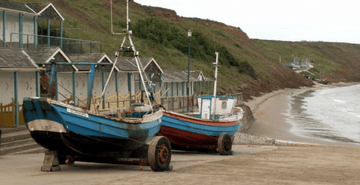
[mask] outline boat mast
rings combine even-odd
[[[215,63],[212,64],[215,66],[215,72],[214,87],[214,92],[213,96],[214,104],[214,110],[213,119],[215,119],[216,111],[216,102],[218,101],[216,101],[217,81],[218,65],[218,55],[219,55],[218,51],[215,51],[216,59]]]
[[[136,49],[131,38],[132,32],[129,28],[129,21],[130,23],[129,14],[129,0],[127,0],[127,7],[126,16],[127,28],[123,30],[123,33],[116,33],[113,31],[112,8],[112,0],[111,1],[111,34],[114,35],[125,35],[122,42],[121,46],[119,50],[124,50],[124,44],[126,40],[126,37],[128,37],[130,44],[131,45],[130,50],[134,52],[135,59],[138,71],[139,71],[140,76],[142,84],[147,98],[152,111],[152,106],[147,88],[144,81],[143,73],[145,74],[145,72],[140,60],[139,56],[139,52]],[[116,58],[106,83],[102,93],[100,97],[102,97],[104,94],[111,76],[116,65],[117,61],[120,56],[120,52],[116,52]],[[146,75],[145,75],[144,75],[146,80],[149,84],[148,84],[150,88],[150,84]],[[101,98],[99,102],[98,108],[101,102]]]
[[[216,59],[215,63],[212,64],[215,65],[215,72],[214,87],[214,92],[213,96],[216,97],[216,95],[217,91],[216,93],[217,87],[217,80],[218,66],[218,55],[219,55],[218,51],[215,51]]]

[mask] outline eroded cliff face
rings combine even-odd
[[[155,16],[172,22],[181,24],[185,27],[191,27],[182,20],[185,19],[190,19],[195,21],[200,24],[204,25],[206,27],[216,27],[217,29],[221,29],[224,34],[231,35],[231,39],[221,39],[217,41],[226,46],[234,45],[235,40],[239,44],[241,48],[229,48],[230,52],[241,52],[249,58],[262,63],[270,70],[270,76],[266,78],[271,79],[267,81],[259,79],[249,78],[245,79],[235,75],[233,79],[226,79],[229,80],[235,80],[243,82],[244,86],[230,86],[226,88],[219,89],[219,93],[229,93],[242,92],[245,100],[251,99],[251,96],[257,96],[265,92],[270,92],[273,90],[285,88],[297,88],[301,86],[310,86],[314,84],[311,81],[295,73],[291,70],[284,68],[281,64],[269,62],[270,59],[262,55],[262,49],[257,46],[247,35],[247,34],[238,27],[230,26],[223,23],[213,21],[194,18],[180,18],[175,11],[156,7],[145,7],[148,8],[149,15]],[[214,35],[208,34],[208,38],[214,38]],[[258,72],[256,68],[254,68],[254,73]]]
[[[191,19],[207,27],[213,27],[220,28],[222,32],[231,35],[231,39],[216,39],[222,44],[229,46],[233,45],[235,41],[239,43],[240,47],[236,48],[229,47],[230,52],[240,52],[249,59],[261,64],[269,72],[266,77],[256,79],[252,78],[247,78],[245,79],[235,75],[233,79],[226,79],[240,81],[245,85],[240,86],[230,86],[223,89],[219,89],[219,93],[224,93],[243,92],[245,102],[253,96],[258,96],[263,93],[272,92],[270,91],[286,88],[298,88],[302,86],[311,86],[315,84],[311,80],[306,78],[285,67],[270,55],[277,53],[279,55],[287,55],[291,56],[294,53],[284,53],[284,51],[278,51],[274,48],[263,48],[256,42],[248,37],[248,35],[240,28],[213,21],[194,18],[182,18],[177,15],[175,11],[156,7],[147,7],[151,9],[151,15],[173,22],[181,24],[185,27],[189,27],[182,19]],[[293,48],[292,52],[304,50],[304,47],[310,48],[312,52],[316,53],[322,57],[336,62],[341,66],[340,70],[330,72],[325,74],[325,77],[328,82],[338,82],[342,81],[347,82],[356,81],[360,81],[360,45],[336,43],[327,43],[321,42],[317,43],[299,42],[284,42],[278,41],[277,44],[288,45]],[[262,70],[253,65],[254,72],[261,75]],[[215,38],[214,35],[209,34],[208,38]],[[265,52],[270,50],[274,50],[271,52]],[[259,41],[262,42],[269,42],[267,41]]]
[[[270,73],[266,80],[262,79],[244,79],[235,77],[230,80],[236,80],[241,81],[245,84],[241,87],[235,86],[220,90],[220,92],[243,92],[245,101],[253,96],[257,96],[263,93],[270,92],[274,90],[286,88],[298,88],[302,86],[312,86],[314,83],[310,80],[296,73],[292,70],[283,66],[283,65],[270,56],[266,50],[275,50],[270,54],[279,53],[277,57],[280,55],[287,55],[291,56],[294,53],[285,53],[272,48],[263,48],[255,43],[262,42],[270,42],[268,41],[259,41],[255,42],[247,36],[247,34],[238,27],[231,26],[217,22],[208,20],[196,19],[197,22],[206,26],[216,27],[221,29],[226,33],[231,34],[232,38],[218,41],[225,45],[232,45],[234,40],[241,43],[241,48],[236,48],[237,50],[230,48],[231,52],[241,52],[249,58],[265,66]],[[339,43],[309,42],[293,42],[271,41],[281,45],[285,45],[294,48],[290,51],[297,51],[302,52],[304,48],[309,50],[309,54],[318,55],[324,59],[332,61],[342,66],[337,70],[325,73],[323,77],[330,83],[337,82],[349,82],[360,81],[360,45],[355,44]],[[183,24],[174,11],[165,9],[153,9],[157,12],[156,16],[169,20]],[[254,67],[256,73],[260,73],[258,68]],[[250,48],[251,51],[243,48]],[[212,35],[207,36],[212,37]]]
[[[208,32],[204,32],[209,39],[215,40],[226,47],[232,53],[238,57],[241,62],[246,60],[254,71],[246,71],[252,73],[245,77],[234,73],[233,78],[224,80],[238,81],[242,83],[242,86],[234,85],[230,85],[227,87],[219,88],[218,92],[223,93],[227,93],[242,92],[245,100],[251,99],[252,96],[258,96],[262,93],[270,92],[274,90],[286,88],[297,88],[303,86],[312,86],[313,82],[306,78],[285,67],[278,61],[279,55],[284,56],[291,56],[295,51],[304,52],[310,52],[314,55],[336,63],[340,66],[337,70],[326,72],[324,76],[329,82],[342,82],[360,81],[360,45],[340,43],[309,42],[292,42],[270,41],[265,41],[250,39],[246,33],[240,28],[209,20],[194,18],[186,18],[178,16],[175,11],[159,7],[143,6],[131,0],[130,3],[130,9],[135,10],[139,10],[150,17],[154,16],[174,23],[179,24],[188,29],[192,29],[192,25],[188,24],[201,24],[204,29],[217,28],[224,37]],[[52,2],[56,7],[87,24],[92,26],[98,31],[109,32],[109,28],[96,20],[78,11],[77,7],[71,7],[62,0]],[[276,42],[276,45],[286,46],[287,50],[283,50],[278,48],[273,48],[265,44],[261,43]],[[110,2],[107,0],[101,0],[102,4],[102,8],[110,9]],[[115,8],[114,13],[121,18],[126,16]],[[116,5],[127,3],[123,0],[113,0]],[[162,60],[156,61],[161,65]],[[292,59],[288,57],[288,63]],[[258,75],[258,79],[253,77]],[[95,27],[92,25],[100,25]]]

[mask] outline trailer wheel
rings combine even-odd
[[[232,141],[231,137],[228,133],[224,132],[222,133],[221,133],[218,139],[217,146],[218,144],[218,151],[220,154],[221,155],[230,155],[233,153],[231,152],[232,146]]]
[[[171,147],[170,142],[166,137],[162,136],[157,136],[155,137],[154,137],[149,146],[148,151],[148,161],[150,166],[153,171],[164,171],[168,169],[170,163],[171,157]]]

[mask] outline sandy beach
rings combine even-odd
[[[128,166],[108,164],[97,164],[76,162],[72,165],[63,165],[60,172],[41,172],[40,168],[42,164],[43,154],[37,154],[0,156],[0,174],[1,184],[68,184],[120,185],[125,184],[307,184],[360,184],[360,148],[335,142],[331,142],[314,138],[308,138],[295,135],[290,132],[292,126],[286,122],[283,112],[287,110],[290,95],[308,90],[309,88],[287,89],[269,93],[245,103],[251,108],[256,120],[247,133],[272,139],[302,143],[298,145],[290,146],[249,144],[243,145],[233,145],[233,155],[227,156],[221,156],[216,153],[187,152],[173,150],[171,164],[174,170],[163,172],[153,172],[148,166],[139,171],[139,166]]]
[[[53,172],[44,172],[40,171],[44,154],[34,154],[10,155],[0,156],[0,174],[1,184],[12,185],[22,184],[33,185],[49,184],[102,185],[145,184],[307,184],[360,184],[360,149],[349,147],[315,146],[270,146],[248,145],[233,145],[233,155],[227,156],[221,156],[215,153],[211,154],[205,153],[173,151],[171,165],[173,165],[173,171],[159,172],[153,172],[147,165],[141,171],[138,166],[125,165],[103,164],[76,162],[71,165],[61,165],[61,171]]]

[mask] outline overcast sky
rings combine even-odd
[[[360,0],[135,0],[135,2],[145,5],[165,8],[175,10],[179,16],[190,17],[195,17],[213,20],[227,24],[232,26],[239,27],[251,38],[255,38],[269,40],[300,41],[304,40],[311,41],[339,42],[356,43],[360,44]]]

